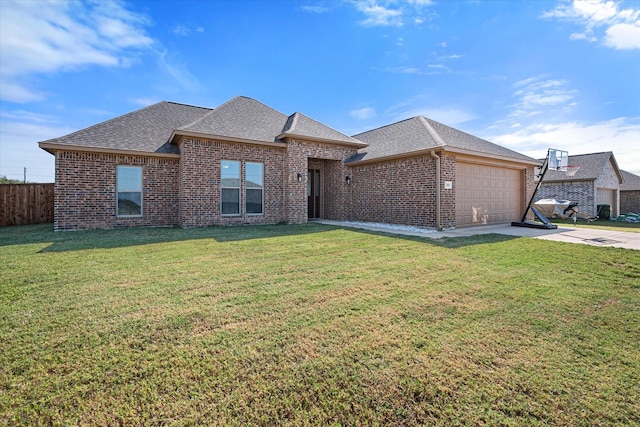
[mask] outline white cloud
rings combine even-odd
[[[546,107],[560,106],[567,108],[577,105],[573,100],[578,91],[567,88],[567,82],[563,80],[544,79],[544,76],[536,76],[518,82],[514,85],[516,89],[513,95],[517,98],[517,103],[513,106],[513,110],[510,114],[511,117],[532,116],[538,115],[542,113],[541,108]]]
[[[46,95],[29,86],[29,77],[34,74],[74,70],[90,65],[107,66],[126,66],[131,63],[131,57],[138,50],[151,47],[155,42],[146,34],[144,27],[150,23],[146,17],[127,10],[122,3],[115,1],[105,1],[88,3],[65,1],[46,1],[38,2],[2,0],[0,18],[0,67],[2,71],[0,82],[0,95],[3,99],[14,102],[25,102],[42,100]]]
[[[418,116],[423,116],[442,123],[448,126],[455,127],[459,125],[476,119],[477,116],[464,110],[454,106],[446,106],[437,108],[424,107],[412,108],[404,110],[401,110],[394,114],[396,121]]]
[[[605,45],[618,49],[640,49],[640,25],[620,24],[616,24],[606,30]]]
[[[161,101],[155,98],[135,98],[128,101],[136,105],[138,105],[144,107],[160,102]]]
[[[405,0],[401,1],[393,0],[351,0],[350,3],[355,5],[356,9],[365,15],[367,18],[359,22],[363,26],[375,27],[379,26],[390,27],[402,27],[407,22],[412,22],[416,25],[420,25],[426,21],[422,14],[424,8],[433,4],[432,0]]]
[[[398,9],[391,9],[380,4],[375,0],[360,0],[355,2],[356,7],[360,12],[364,13],[367,18],[359,23],[365,26],[394,26],[399,27],[403,25],[402,16],[402,10]]]
[[[300,10],[304,12],[311,13],[320,14],[325,13],[329,11],[329,9],[325,7],[317,5],[308,5],[300,7]]]
[[[52,116],[21,110],[14,110],[0,113],[1,124],[0,129],[0,174],[15,179],[21,179],[23,175],[23,167],[27,167],[27,180],[31,182],[54,182],[54,156],[39,148],[37,142],[61,136],[70,133],[73,129],[59,125],[57,118]]]
[[[554,9],[543,14],[543,18],[552,19],[569,20],[585,27],[584,32],[577,32],[570,35],[570,40],[585,40],[593,42],[603,39],[604,45],[616,49],[640,49],[640,9],[620,9],[621,2],[598,0],[575,0],[571,3],[559,5]],[[604,28],[604,34],[602,34],[601,28]]]
[[[179,24],[179,25],[174,26],[171,30],[171,32],[179,36],[181,36],[185,37],[191,34],[191,30],[187,27]]]
[[[364,120],[372,118],[376,116],[376,113],[374,108],[369,107],[365,107],[363,108],[362,108],[350,111],[350,116],[355,118],[356,119],[360,120]]]
[[[572,33],[570,36],[570,40],[586,40],[592,42],[598,41],[596,40],[598,39],[591,35],[589,35],[585,33]]]
[[[175,79],[181,86],[190,91],[194,92],[202,89],[202,86],[196,77],[191,74],[187,68],[186,64],[178,62],[174,57],[174,55],[169,55],[167,50],[158,53],[158,62],[161,68]]]
[[[495,134],[486,138],[491,141],[535,158],[542,158],[546,153],[547,148],[556,148],[569,151],[569,154],[583,154],[609,151],[613,152],[620,168],[636,174],[640,174],[640,150],[636,147],[640,139],[640,117],[628,118],[623,117],[607,121],[588,123],[590,122],[565,122],[553,124],[547,123],[533,123],[514,132],[509,129],[504,133]]]
[[[204,32],[204,28],[200,26],[196,26],[193,30],[190,26],[179,24],[174,26],[171,30],[171,32],[179,36],[186,37],[191,35],[194,31],[198,33],[202,33]]]

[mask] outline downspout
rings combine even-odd
[[[436,227],[438,231],[442,231],[441,222],[441,165],[441,161],[440,157],[436,154],[435,150],[430,150],[431,157],[435,159],[436,163]]]

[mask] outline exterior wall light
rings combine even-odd
[[[303,174],[299,173],[298,172],[297,177],[298,182],[302,182],[302,175]]]
[[[351,178],[350,176],[346,176],[346,184],[349,185],[351,184]]]

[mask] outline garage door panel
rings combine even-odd
[[[522,174],[520,170],[458,162],[456,166],[456,223],[457,227],[502,223],[519,220],[523,206],[522,187]]]

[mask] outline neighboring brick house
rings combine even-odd
[[[611,206],[611,217],[616,217],[620,212],[620,188],[623,180],[622,175],[612,152],[597,153],[578,155],[570,155],[568,161],[568,168],[567,172],[552,170],[548,170],[536,195],[536,200],[547,199],[570,200],[578,203],[579,217],[590,217],[598,215],[598,205],[607,204]]]
[[[508,222],[519,219],[534,188],[533,171],[538,161],[421,116],[350,137],[300,113],[287,116],[251,98],[237,97],[214,109],[167,102],[161,102],[59,138],[40,142],[40,147],[56,156],[55,230],[103,228],[130,226],[194,226],[280,223],[301,223],[314,219],[352,220],[397,223],[439,228]]]
[[[631,213],[640,214],[640,176],[621,170],[622,176],[624,181],[620,187],[620,214]]]

